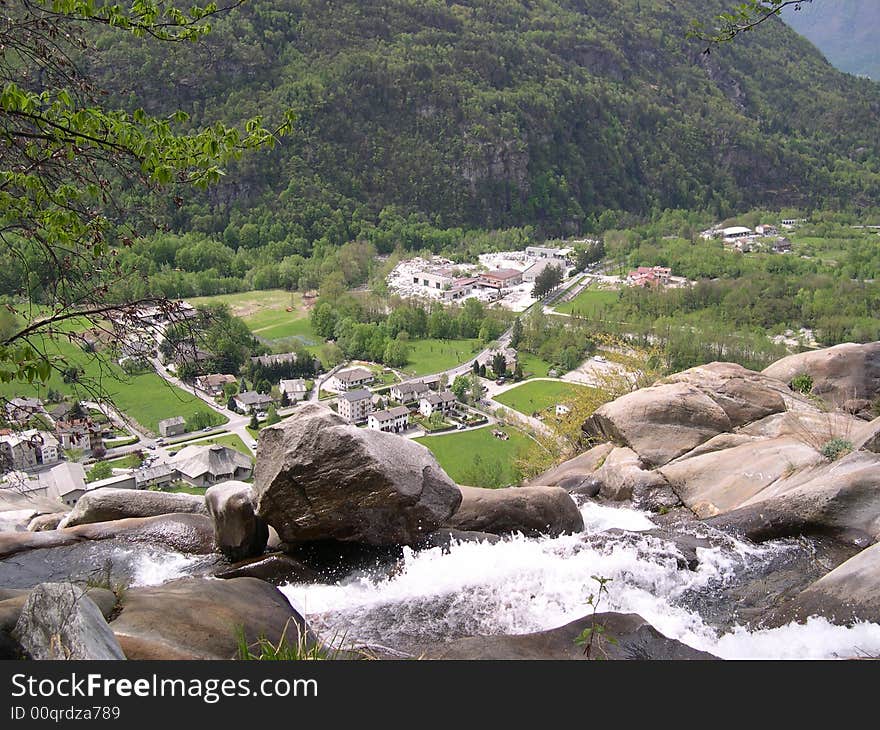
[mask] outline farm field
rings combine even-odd
[[[482,348],[478,339],[460,339],[450,340],[428,339],[410,340],[408,363],[401,370],[414,376],[425,375],[446,370],[471,360]]]
[[[502,440],[492,435],[493,427],[488,427],[457,433],[422,437],[415,440],[430,449],[442,467],[455,482],[471,486],[496,488],[518,483],[522,477],[516,466],[516,460],[523,455],[532,443],[531,439],[514,428],[504,426],[500,429],[509,435],[509,440]]]
[[[566,314],[577,314],[585,316],[593,316],[604,307],[612,304],[617,301],[618,295],[616,291],[601,290],[590,287],[586,289],[579,294],[571,301],[559,305],[554,309],[558,312]]]
[[[529,415],[552,408],[558,403],[563,403],[574,396],[581,389],[586,387],[565,382],[552,380],[533,380],[518,386],[499,395],[495,396],[494,400],[524,414]]]

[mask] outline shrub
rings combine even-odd
[[[812,391],[813,385],[813,379],[809,374],[801,373],[793,378],[790,384],[791,389],[802,394],[808,394]]]
[[[826,443],[821,450],[822,455],[831,461],[834,461],[852,451],[854,445],[850,441],[840,438],[835,438]]]

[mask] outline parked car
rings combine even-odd
[[[506,380],[503,376],[495,381],[496,385],[503,385],[506,381]]]
[[[213,430],[214,430],[214,428],[213,426],[209,426],[202,429],[203,432],[209,432]]]

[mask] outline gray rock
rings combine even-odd
[[[853,399],[874,400],[880,393],[880,341],[863,344],[845,343],[821,350],[805,352],[785,357],[766,368],[762,373],[787,383],[800,374],[809,374],[813,380],[812,393],[819,396],[832,406],[841,406],[847,401]]]
[[[631,448],[648,467],[661,466],[689,452],[720,434],[786,409],[789,396],[786,386],[770,378],[730,363],[710,363],[669,377],[648,388],[637,390],[599,408],[583,425],[584,432],[594,438],[606,440]]]
[[[126,658],[117,640],[98,607],[82,588],[69,583],[45,583],[37,586],[30,592],[12,634],[32,659],[118,660]]]
[[[628,448],[618,447],[610,452],[602,465],[591,477],[590,482],[598,487],[598,495],[613,501],[623,501],[632,500],[635,505],[648,509],[658,509],[662,506],[670,507],[681,503],[661,473],[643,468],[644,464],[635,452]]]
[[[602,443],[528,481],[525,486],[558,486],[572,493],[581,493],[585,489],[594,471],[601,466],[608,455],[614,448],[613,444]]]
[[[33,532],[37,532],[57,529],[60,522],[67,517],[68,512],[58,512],[55,513],[39,515],[33,518],[27,525],[27,530]]]
[[[730,430],[732,426],[729,417],[715,401],[699,389],[687,383],[675,383],[659,385],[637,390],[600,407],[586,421],[583,428],[588,435],[628,447],[637,453],[648,466],[661,466],[722,432]]]
[[[452,529],[440,529],[430,534],[420,543],[416,547],[419,549],[429,549],[439,547],[445,552],[449,552],[450,548],[457,543],[474,542],[493,544],[498,542],[502,539],[497,535],[485,532],[467,531]]]
[[[880,623],[880,543],[860,552],[818,580],[797,596],[773,611],[765,618],[765,622],[774,625],[781,625],[796,621],[803,621],[812,616],[821,616],[836,624],[849,625],[858,621]]]
[[[698,517],[707,518],[736,509],[775,482],[810,465],[824,463],[823,457],[813,448],[792,437],[782,437],[768,440],[749,440],[731,448],[709,451],[697,456],[687,456],[669,463],[659,470],[681,499]]]
[[[282,423],[263,430],[259,441],[254,489],[258,499],[257,513],[271,525],[285,544],[323,540],[349,541],[374,545],[413,544],[446,522],[458,507],[462,495],[426,447],[392,434],[355,427],[320,404],[306,404],[297,408],[295,415]]]
[[[880,538],[880,455],[862,451],[852,453],[832,463],[825,462],[774,482],[733,511],[707,521],[715,527],[740,534],[757,541],[802,535],[827,535],[863,548]]]
[[[237,659],[237,630],[242,629],[249,645],[263,636],[276,645],[283,635],[294,647],[300,635],[307,644],[314,641],[303,620],[276,587],[255,578],[242,577],[225,580],[189,578],[173,581],[160,586],[129,589],[125,594],[120,616],[110,624],[129,659],[160,660],[185,659]]]
[[[601,613],[594,616],[584,617],[558,628],[530,634],[471,637],[454,641],[428,652],[426,658],[438,659],[525,660],[585,660],[584,648],[574,643],[584,630],[593,626],[604,627],[604,637],[614,638],[615,644],[597,637],[591,650],[591,659],[628,660],[656,659],[663,660],[709,660],[718,658],[663,635],[637,614]]]
[[[876,418],[862,428],[854,440],[854,449],[862,449],[876,453],[880,453],[880,418]]]
[[[103,540],[113,538],[163,545],[183,552],[195,554],[206,554],[214,551],[213,528],[210,518],[204,515],[188,514],[172,514],[146,518],[132,518],[39,532],[0,533],[0,559],[28,550],[59,547],[89,540]]]
[[[86,493],[78,500],[73,510],[61,524],[60,527],[73,527],[78,525],[132,518],[141,518],[169,514],[207,514],[205,502],[201,496],[178,493],[169,493],[156,491],[101,488]]]
[[[277,586],[293,583],[316,583],[321,581],[320,575],[313,569],[291,556],[283,553],[274,553],[240,561],[234,565],[223,569],[214,574],[216,578],[226,579],[244,577],[250,577],[259,579]]]
[[[209,487],[205,495],[205,502],[213,523],[215,542],[220,550],[229,560],[236,561],[260,555],[265,551],[269,536],[268,527],[264,521],[255,514],[255,500],[251,486],[243,482],[231,481]]]
[[[520,532],[528,536],[547,535],[556,536],[561,534],[581,532],[584,527],[583,519],[575,503],[566,491],[559,487],[536,486],[495,489],[485,489],[461,486],[462,499],[460,508],[449,521],[448,526],[456,530],[481,532],[499,535]]]

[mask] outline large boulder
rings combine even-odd
[[[734,428],[765,417],[771,414],[785,411],[792,396],[790,390],[783,384],[774,379],[747,369],[735,363],[721,362],[713,362],[705,365],[698,366],[664,378],[660,383],[686,383],[698,388],[715,401],[725,412]]]
[[[456,530],[488,533],[500,535],[520,532],[528,536],[547,535],[556,536],[561,534],[581,532],[584,527],[583,518],[574,501],[565,490],[559,487],[534,486],[497,489],[485,489],[461,486],[462,499],[460,508],[448,522],[448,526]]]
[[[745,437],[745,441],[727,448],[711,449],[712,440],[702,447],[703,451],[697,456],[687,455],[666,465],[659,470],[686,506],[701,518],[711,517],[737,508],[775,482],[805,467],[824,462],[823,457],[812,447],[794,438],[786,437],[764,440]],[[733,434],[716,437],[727,441]]]
[[[707,521],[713,526],[740,534],[757,541],[804,535],[826,535],[863,547],[880,539],[880,455],[864,451],[851,453],[833,462],[824,461],[777,480],[743,502],[741,507]]]
[[[413,544],[446,522],[460,505],[461,493],[426,447],[395,435],[356,427],[320,404],[306,404],[297,408],[296,414],[282,423],[262,430],[258,446],[254,490],[258,499],[257,513],[275,528],[281,540],[287,544],[324,540],[359,542],[372,545]]]
[[[36,532],[0,533],[0,559],[28,550],[60,547],[88,540],[103,540],[113,538],[125,539],[129,541],[162,545],[182,552],[194,554],[206,554],[214,551],[213,529],[210,518],[204,515],[188,514],[171,514],[145,518],[133,518],[81,525],[75,527]]]
[[[238,632],[242,631],[249,646],[263,636],[277,646],[283,635],[291,646],[296,646],[300,636],[307,642],[315,640],[307,631],[304,621],[275,586],[255,578],[242,577],[227,580],[188,578],[170,582],[160,586],[128,589],[124,595],[121,614],[110,625],[129,659],[235,659],[238,651]]]
[[[600,468],[596,470],[589,481],[597,487],[598,496],[614,501],[632,501],[637,506],[649,509],[658,509],[662,507],[670,507],[680,503],[678,498],[672,490],[663,475],[656,471],[646,469],[638,454],[628,448],[618,447],[610,452]]]
[[[139,518],[170,514],[207,514],[204,497],[180,493],[171,493],[155,491],[119,489],[106,487],[86,492],[78,501],[73,510],[61,524],[60,527],[73,527],[78,525],[132,518]]]
[[[816,351],[805,352],[785,357],[766,368],[762,373],[787,383],[800,374],[809,374],[813,380],[812,393],[819,396],[832,405],[841,407],[849,400],[855,399],[872,400],[880,394],[880,341],[863,344],[847,343]]]
[[[711,398],[699,389],[687,383],[670,383],[637,390],[600,407],[586,421],[583,428],[587,435],[631,448],[650,466],[662,465],[683,454],[720,433],[731,429],[731,422],[724,410]]]
[[[209,487],[205,495],[205,501],[209,513],[213,522],[215,541],[219,549],[229,560],[236,561],[260,555],[265,551],[269,536],[268,527],[263,519],[255,514],[255,501],[251,485],[243,482],[231,481]]]
[[[244,577],[250,577],[259,579],[277,586],[293,583],[315,583],[320,582],[321,578],[320,574],[304,563],[287,554],[281,553],[272,553],[243,560],[231,566],[226,566],[214,574],[217,578],[226,579]]]
[[[663,635],[641,617],[635,614],[603,613],[579,619],[558,628],[529,634],[470,637],[454,641],[427,652],[428,659],[533,660],[574,660],[595,659],[624,660],[630,659],[687,660],[709,660],[718,658]],[[597,633],[588,658],[584,653],[584,647],[577,645],[576,640],[585,629],[602,626],[603,634]]]
[[[21,611],[13,635],[28,655],[34,659],[116,660],[126,658],[117,640],[98,607],[82,588],[70,583],[45,583],[37,586],[31,591]]]
[[[783,604],[766,618],[767,623],[782,625],[794,621],[802,621],[812,616],[821,616],[836,624],[848,625],[860,621],[880,623],[880,543],[860,552],[821,578],[791,600]]]
[[[862,449],[876,453],[880,453],[880,418],[876,418],[864,426],[854,440],[854,449]]]
[[[39,515],[30,520],[27,526],[27,530],[33,532],[37,532],[57,529],[62,520],[66,518],[68,514],[67,511],[47,514]]]

